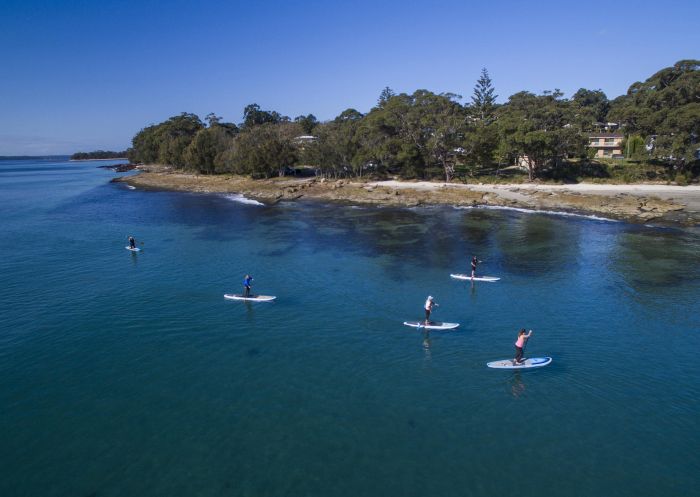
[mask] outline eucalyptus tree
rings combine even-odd
[[[222,154],[221,160],[226,168],[234,173],[250,175],[255,178],[268,178],[276,175],[283,176],[286,170],[296,164],[298,150],[292,140],[298,133],[298,127],[291,123],[265,123],[245,129],[237,135],[228,153]]]
[[[580,88],[572,97],[573,122],[583,131],[588,131],[592,129],[594,124],[606,122],[610,106],[610,102],[605,94],[602,90],[591,90]]]
[[[481,122],[470,123],[465,134],[460,146],[461,150],[461,157],[465,165],[469,172],[470,176],[474,176],[485,169],[490,168],[497,162],[497,151],[499,144],[499,137],[497,124],[491,123],[489,124]]]
[[[362,119],[363,115],[354,109],[347,109],[332,121],[319,125],[316,129],[317,141],[309,146],[308,156],[321,175],[325,177],[344,177],[355,175],[362,171],[362,165],[358,160],[357,156],[360,146],[356,138],[356,134]]]
[[[262,110],[258,104],[255,103],[247,105],[244,109],[244,120],[240,128],[251,128],[251,127],[268,123],[275,123],[286,122],[290,120],[287,116],[283,116],[275,111],[268,111]]]
[[[510,97],[508,103],[499,109],[498,125],[503,145],[501,152],[510,159],[526,165],[529,179],[534,180],[545,168],[554,171],[570,156],[582,156],[585,152],[586,138],[571,122],[573,118],[570,102],[562,98],[563,94],[558,90],[552,92],[547,91],[538,96],[528,92],[520,92]]]
[[[396,120],[398,135],[403,142],[401,148],[401,160],[413,164],[419,163],[423,177],[431,177],[435,171],[441,170],[447,182],[453,178],[455,165],[455,151],[464,135],[466,118],[464,108],[456,101],[459,97],[453,94],[436,94],[426,90],[417,90],[411,96],[403,94],[391,99],[390,103],[396,102],[396,106],[385,106]]]
[[[294,119],[294,122],[300,125],[304,134],[311,135],[314,129],[319,123],[316,117],[312,114],[305,115],[307,116],[302,115],[298,116]]]
[[[188,146],[184,151],[183,158],[187,168],[205,174],[211,174],[219,172],[226,172],[226,168],[223,160],[223,154],[233,146],[233,140],[239,130],[234,123],[222,123],[221,119],[213,114],[209,114],[206,118],[210,126],[201,129],[197,132]]]
[[[179,116],[174,116],[163,122],[143,129],[132,138],[132,146],[130,159],[138,162],[167,164],[179,167],[185,167],[184,152],[198,131],[204,128],[202,121],[194,114],[182,112]]]
[[[427,154],[427,165],[439,164],[443,171],[446,182],[450,182],[455,175],[456,153],[465,136],[466,130],[466,114],[463,107],[456,102],[457,96],[452,94],[435,95],[428,92],[420,95],[415,107],[422,115],[422,124],[428,132],[425,146]],[[422,109],[431,109],[423,114]]]

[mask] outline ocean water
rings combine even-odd
[[[241,197],[132,190],[109,181],[116,174],[96,167],[104,162],[29,161],[0,161],[0,277],[0,496],[17,496],[326,496],[665,496],[699,496],[700,452],[700,234],[694,229],[662,229],[601,220],[495,210],[439,208],[360,208],[304,202],[260,206]],[[512,357],[516,332],[521,326],[535,330],[525,355],[554,357],[548,368],[516,373],[485,368],[488,361]],[[435,319],[462,323],[456,331],[424,333],[401,325],[404,320],[419,319],[428,293],[440,304]],[[248,304],[223,300],[223,293],[239,292],[245,272],[254,275],[254,292],[279,296],[275,303]],[[450,272],[466,272],[471,254],[483,259],[482,274],[502,277],[498,283],[470,284],[449,279]],[[135,236],[143,250],[136,255],[124,250],[129,233]]]

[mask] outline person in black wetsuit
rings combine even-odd
[[[483,261],[478,260],[476,256],[473,256],[471,262],[471,278],[473,278],[476,276],[475,271],[476,273],[477,264],[481,263]]]
[[[136,248],[136,244],[135,239],[133,236],[129,236],[128,239],[129,243],[129,247],[132,249],[134,249]]]

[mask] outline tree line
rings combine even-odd
[[[107,159],[121,159],[126,158],[129,152],[125,151],[120,152],[97,150],[99,151],[85,152],[78,152],[71,155],[70,160],[84,160]]]
[[[462,104],[460,95],[419,90],[411,94],[397,93],[387,87],[380,94],[376,105],[366,114],[349,108],[331,120],[320,123],[312,113],[292,119],[254,104],[247,105],[240,124],[225,122],[213,113],[202,120],[196,114],[184,113],[138,131],[127,154],[133,162],[166,164],[181,169],[205,174],[230,173],[249,175],[255,178],[282,175],[305,168],[325,177],[387,177],[452,180],[499,173],[515,167],[526,168],[529,178],[565,176],[574,167],[584,169],[593,163],[587,136],[609,122],[618,123],[625,138],[625,155],[629,160],[653,161],[675,171],[698,174],[700,150],[700,60],[683,60],[657,72],[645,81],[632,84],[626,94],[610,101],[602,90],[579,89],[570,99],[557,89],[539,94],[523,91],[510,96],[504,104],[497,104],[495,89],[487,71],[483,69],[468,102]]]

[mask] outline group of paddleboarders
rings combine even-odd
[[[515,343],[515,357],[513,360],[513,365],[520,365],[524,363],[524,347],[534,331],[530,330],[527,334],[523,327],[518,333],[517,339]],[[432,311],[439,306],[432,295],[428,295],[424,305],[425,317],[425,326],[432,324],[430,319]],[[243,292],[242,297],[247,298],[252,298],[251,294],[251,290],[253,278],[250,274],[245,274],[243,281]],[[483,262],[473,255],[470,262],[471,268],[471,277],[474,278],[476,274],[477,265]],[[136,249],[136,241],[134,236],[128,235],[129,249]]]
[[[524,348],[533,331],[526,332],[525,328],[521,328],[518,334],[515,344],[515,357],[513,360],[513,365],[520,365],[524,363]],[[429,295],[426,300],[424,305],[425,315],[425,326],[431,324],[430,317],[434,308],[440,306],[435,301],[433,296]],[[474,255],[471,260],[471,277],[474,278],[476,274],[477,265],[483,262]]]

